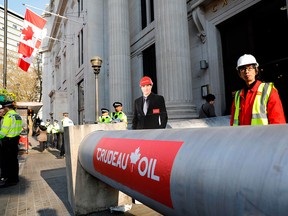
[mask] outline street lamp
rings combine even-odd
[[[90,61],[92,65],[93,70],[95,75],[95,97],[96,95],[95,102],[95,116],[96,114],[95,119],[96,117],[95,123],[97,123],[99,118],[99,113],[98,104],[99,101],[98,88],[99,90],[98,85],[98,75],[99,75],[102,62],[102,59],[100,57],[96,56],[94,56]]]
[[[50,112],[49,114],[50,116],[51,122],[53,125],[53,120],[54,122],[53,117],[53,112]]]

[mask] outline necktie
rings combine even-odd
[[[147,114],[148,106],[147,102],[147,98],[144,98],[144,100],[143,111],[145,115]]]

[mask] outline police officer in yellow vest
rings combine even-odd
[[[113,122],[125,122],[127,127],[127,125],[128,123],[126,114],[122,111],[123,107],[122,108],[122,103],[120,102],[115,102],[114,101],[113,106],[115,110],[116,111],[111,113],[111,117]]]
[[[19,175],[18,152],[18,146],[21,130],[22,132],[22,119],[20,115],[14,110],[16,106],[15,102],[9,101],[11,102],[2,102],[2,105],[4,108],[5,115],[4,115],[2,124],[0,132],[0,137],[3,154],[1,158],[2,167],[1,174],[0,187],[5,187],[15,185],[19,182]]]
[[[47,146],[52,147],[53,143],[53,138],[52,131],[53,125],[50,121],[50,119],[46,119],[45,127],[47,128]]]
[[[60,130],[60,125],[58,124],[58,120],[55,119],[53,122],[53,126],[51,132],[53,137],[52,148],[57,148],[59,149],[58,143],[58,139]]]
[[[60,150],[60,153],[58,157],[57,155],[57,159],[61,159],[64,158],[65,152],[65,146],[64,141],[65,143],[64,136],[64,127],[74,126],[74,124],[72,120],[68,117],[69,115],[69,113],[68,112],[64,112],[63,115],[63,119],[61,120],[63,132],[62,135],[62,142]]]
[[[112,119],[109,115],[109,110],[105,108],[103,108],[101,109],[102,115],[103,116],[99,116],[99,122],[102,123],[111,123]]]

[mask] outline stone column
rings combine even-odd
[[[108,24],[109,46],[109,74],[110,96],[110,103],[112,108],[112,102],[119,101],[123,103],[123,111],[128,115],[132,113],[132,100],[131,79],[130,50],[129,27],[129,21],[128,0],[108,0]]]
[[[101,69],[99,76],[99,86],[98,90],[99,98],[99,110],[103,106],[106,93],[105,90],[105,75],[107,62],[106,61],[104,49],[106,41],[104,37],[104,17],[105,13],[104,8],[105,4],[104,3],[105,0],[95,0],[93,1],[87,1],[87,14],[84,16],[87,16],[87,21],[86,27],[83,28],[84,42],[84,54],[87,64],[87,69],[85,69],[84,78],[85,85],[84,86],[85,90],[84,99],[85,107],[84,114],[85,120],[85,124],[92,124],[95,122],[96,118],[95,102],[96,98],[95,89],[96,88],[95,77],[93,70],[91,66],[90,59],[95,56],[99,56],[103,61]],[[71,35],[74,32],[81,31],[82,26],[71,22]],[[77,53],[73,54],[74,51],[71,48],[69,55],[75,55],[73,59],[77,59]],[[74,65],[74,67],[78,67],[77,62]],[[72,56],[69,61],[73,61]]]
[[[166,0],[164,1],[156,0],[154,4],[155,8],[155,33],[156,55],[158,90],[159,94],[162,94],[165,98],[169,119],[181,118],[185,119],[194,118],[198,116],[196,112],[196,107],[193,103],[192,92],[192,76],[190,58],[189,38],[186,0]]]

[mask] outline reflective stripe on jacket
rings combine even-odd
[[[14,110],[9,110],[4,116],[2,126],[0,132],[0,139],[2,139],[5,137],[10,137],[10,138],[14,137],[19,136],[22,130],[22,119],[20,115]]]
[[[258,88],[253,104],[251,121],[251,125],[267,125],[269,124],[267,116],[267,104],[272,90],[274,85],[273,83],[261,83]],[[238,120],[240,109],[240,93],[244,90],[240,90],[235,93],[235,102],[234,100],[235,105],[235,109],[233,126],[238,126],[239,124],[239,118]]]

